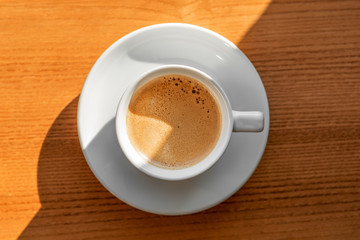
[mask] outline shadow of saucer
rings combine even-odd
[[[76,238],[74,234],[80,234],[84,237],[83,232],[89,232],[107,228],[108,224],[123,215],[124,212],[133,212],[142,215],[147,214],[130,207],[117,199],[102,186],[97,180],[87,165],[82,153],[78,138],[76,126],[76,117],[78,98],[77,96],[59,115],[52,125],[43,143],[39,157],[38,168],[38,190],[41,203],[41,208],[21,235],[19,239],[28,238],[53,238],[55,234],[57,238],[68,238],[70,232],[72,237]],[[107,222],[102,220],[107,218]]]

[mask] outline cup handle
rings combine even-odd
[[[255,111],[232,111],[234,120],[233,128],[233,132],[259,132],[263,131],[264,127],[264,116],[263,112]]]

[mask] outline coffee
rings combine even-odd
[[[159,167],[169,169],[179,169],[188,167],[197,163],[206,157],[214,148],[219,138],[221,130],[221,109],[216,99],[207,87],[197,80],[183,75],[170,74],[161,76],[153,79],[138,89],[134,94],[130,102],[126,118],[126,123],[128,135],[133,146],[152,164]]]

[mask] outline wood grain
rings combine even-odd
[[[0,1],[0,239],[273,239],[359,239],[360,232],[360,2],[355,0],[335,1],[240,1],[142,1]],[[87,74],[99,55],[117,39],[138,28],[161,22],[186,22],[206,27],[223,35],[239,46],[255,65],[265,85],[270,103],[271,125],[267,148],[259,166],[247,184],[233,196],[218,206],[197,214],[177,217],[158,216],[134,209],[114,197],[102,187],[87,166],[78,142],[76,126],[76,112],[78,97]]]

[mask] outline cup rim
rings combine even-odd
[[[215,80],[205,73],[195,68],[189,66],[177,64],[168,64],[152,68],[145,72],[126,89],[119,101],[116,113],[115,124],[117,138],[121,148],[128,160],[139,170],[153,177],[164,180],[183,180],[197,176],[209,169],[218,161],[226,149],[230,140],[233,126],[233,119],[231,105],[224,91],[221,87]],[[158,74],[157,76],[171,73],[176,73],[192,77],[205,84],[214,94],[220,106],[222,115],[222,127],[218,141],[216,145],[210,153],[201,161],[189,167],[178,169],[167,169],[158,167],[147,162],[136,149],[132,145],[128,136],[126,126],[126,115],[131,98],[137,89],[155,77],[148,77],[152,74]],[[176,72],[176,70],[184,71],[180,73]],[[166,71],[169,73],[158,73]],[[187,74],[183,72],[191,73],[193,74]]]

